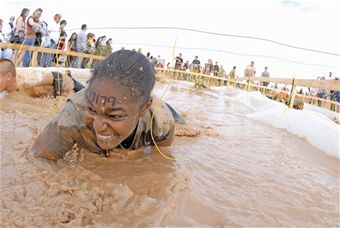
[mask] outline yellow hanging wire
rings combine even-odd
[[[25,35],[23,42],[21,44],[17,54],[16,65],[18,62],[18,58],[20,54],[21,50],[22,52],[22,47],[23,47],[26,40],[26,36]],[[17,83],[17,86],[19,90],[21,93],[25,93],[24,87],[19,83]]]
[[[274,126],[275,127],[276,125],[276,132],[278,132],[279,125],[281,124],[284,118],[285,117],[286,117],[288,112],[286,111],[289,109],[290,109],[285,103],[284,110],[284,111],[280,118],[279,118],[277,122]],[[273,135],[272,139],[272,143],[275,144],[274,135]],[[291,90],[292,93],[293,88],[293,84]],[[295,71],[294,73],[294,79],[295,77]],[[290,101],[290,96],[288,98]],[[288,123],[288,118],[287,121]],[[294,102],[293,100],[292,102]]]
[[[30,64],[32,68],[33,66],[33,57],[34,53],[35,52],[31,51]],[[41,47],[42,45],[42,43],[40,43],[39,39],[35,38],[37,39],[34,39],[38,41],[38,46]],[[38,57],[37,60],[38,65],[39,67]],[[33,44],[32,46],[34,46],[35,42],[35,40]],[[37,54],[38,56],[38,51]]]
[[[154,138],[153,133],[152,126],[153,128],[153,121],[155,113],[155,109],[157,108],[156,106],[152,114],[150,121],[150,131],[151,137],[155,147],[160,154],[165,158],[169,160],[176,160],[178,159],[172,156],[170,157],[166,155],[161,151],[156,142]],[[170,77],[170,80],[164,92],[161,97],[157,100],[156,105],[158,105],[162,100],[169,88],[172,82],[172,77]],[[174,60],[175,50],[177,39],[177,37],[174,43],[172,57],[172,66],[174,66]],[[172,74],[174,73],[172,70]]]
[[[20,54],[22,48],[26,40],[26,36],[25,35],[23,42],[22,42],[18,51],[17,56],[16,63],[15,64],[19,63],[17,62],[18,60],[18,58]]]
[[[59,58],[58,54],[54,54],[56,55],[56,68],[59,70],[57,70],[58,76],[57,81],[58,79],[58,95],[61,96],[61,92],[60,79],[59,69],[58,69],[59,67]],[[56,49],[57,50],[59,50],[60,40],[60,39],[59,37],[58,43]],[[59,102],[59,99],[58,100]]]

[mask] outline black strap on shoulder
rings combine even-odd
[[[53,95],[55,99],[57,96],[61,96],[62,94],[63,79],[63,75],[59,72],[52,72],[53,80]]]

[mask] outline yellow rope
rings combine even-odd
[[[153,125],[153,121],[155,113],[155,109],[157,108],[156,106],[152,114],[150,121],[150,131],[151,137],[155,147],[160,154],[165,158],[169,160],[176,160],[178,159],[172,156],[170,157],[166,155],[161,151],[156,142],[153,135],[153,129],[152,131]],[[170,80],[164,92],[156,104],[158,105],[165,95],[169,88],[172,82],[172,77],[170,77]],[[172,64],[174,67],[174,60],[175,48],[177,40],[177,38],[174,43],[172,57]]]
[[[59,67],[59,58],[58,54],[54,54],[56,55],[56,59],[57,63],[56,64],[56,68],[59,70],[57,70],[58,76],[58,80],[57,78],[58,82],[58,94],[60,97],[61,93],[60,78],[59,69],[58,69]],[[60,40],[61,39],[59,39],[56,49],[59,50]],[[59,102],[59,99],[58,100]]]
[[[22,41],[21,45],[19,49],[16,57],[17,57],[15,64],[15,66],[17,66],[19,58],[18,60],[18,58],[20,55],[21,50],[26,40],[26,36],[25,35],[23,42]]]

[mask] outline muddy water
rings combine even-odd
[[[171,226],[271,226],[286,225],[309,226],[339,226],[339,178],[338,161],[313,147],[304,140],[284,131],[256,122],[243,116],[251,111],[245,106],[231,103],[216,93],[209,91],[196,91],[189,85],[182,83],[174,83],[165,99],[184,115],[189,127],[177,129],[177,136],[172,147],[162,149],[164,153],[169,153],[176,157],[177,161],[166,160],[151,148],[138,151],[127,160],[102,157],[77,148],[70,152],[64,161],[52,162],[34,159],[29,150],[39,132],[64,102],[48,99],[34,99],[18,94],[14,94],[1,101],[1,226],[58,226],[65,227],[76,225],[103,226],[107,225],[128,226],[166,225]],[[158,84],[155,93],[160,94],[165,89],[165,84]]]

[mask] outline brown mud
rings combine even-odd
[[[188,126],[176,126],[176,138],[172,147],[161,149],[164,153],[173,155],[178,159],[174,161],[165,160],[154,148],[147,148],[142,150],[112,154],[108,158],[94,154],[76,147],[68,153],[64,160],[53,162],[33,158],[30,149],[38,134],[66,100],[32,98],[19,94],[12,94],[1,101],[1,226],[40,227],[56,226],[61,227],[84,226],[96,227],[113,225],[130,227],[149,226],[274,226],[286,225],[305,226],[339,226],[339,179],[338,160],[313,147],[305,140],[289,133],[254,121],[243,116],[250,111],[240,104],[231,108],[231,104],[207,90],[196,91],[186,84],[174,82],[172,86],[178,88],[168,91],[164,99],[180,112],[184,113]],[[166,84],[158,84],[154,92],[159,95],[164,91]]]

